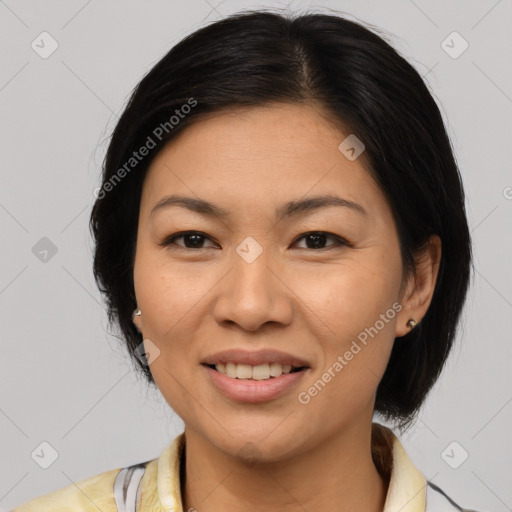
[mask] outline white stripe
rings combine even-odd
[[[145,472],[145,467],[137,467],[132,472],[127,491],[126,500],[126,512],[136,512],[136,507],[137,491],[141,480]]]
[[[118,512],[127,512],[125,504],[124,495],[124,488],[126,477],[128,472],[128,468],[123,468],[118,474],[114,482],[113,489],[115,503],[117,507]]]

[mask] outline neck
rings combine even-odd
[[[329,512],[345,512],[357,510],[368,512],[382,512],[385,503],[388,482],[379,473],[372,458],[371,449],[371,421],[365,430],[359,424],[348,428],[317,445],[310,451],[275,462],[259,463],[251,466],[220,450],[193,431],[185,429],[184,473],[181,478],[183,511],[194,509],[202,512],[233,512],[243,510],[254,512],[288,511]]]

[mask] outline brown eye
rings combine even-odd
[[[207,240],[212,240],[204,234],[200,232],[194,231],[187,231],[183,232],[177,233],[166,239],[161,245],[168,246],[178,246],[187,249],[203,249],[203,243]],[[175,242],[180,239],[183,239],[183,244]]]
[[[319,231],[317,232],[313,232],[307,233],[301,236],[298,240],[304,239],[306,242],[306,247],[301,247],[299,248],[314,249],[323,249],[337,246],[350,245],[349,243],[338,236],[331,233],[323,232]],[[336,242],[325,247],[326,240],[330,238]]]

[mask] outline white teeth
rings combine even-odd
[[[227,363],[225,369],[225,374],[230,377],[233,378],[237,378],[237,374],[236,365],[233,363]],[[218,369],[218,365],[216,365],[216,369],[219,371],[221,371],[219,367]]]
[[[227,363],[227,364],[220,363],[215,365],[215,369],[228,377],[242,379],[266,380],[272,377],[278,377],[284,374],[290,373],[291,369],[291,365],[282,365],[279,363],[263,364],[254,366],[246,364]]]
[[[276,377],[281,375],[283,371],[282,365],[278,363],[272,363],[270,366],[270,374],[272,377]]]
[[[236,375],[238,379],[247,379],[252,378],[252,367],[249,365],[243,364],[239,364],[237,365],[236,366]]]
[[[260,364],[262,365],[254,366],[252,369],[252,378],[255,380],[262,380],[269,379],[271,374],[270,372],[270,368],[269,364]]]

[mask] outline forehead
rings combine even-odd
[[[336,194],[348,200],[358,201],[368,211],[386,207],[383,195],[364,166],[362,157],[351,161],[339,150],[339,146],[350,134],[347,130],[342,131],[311,106],[286,104],[275,104],[271,106],[245,108],[215,115],[198,121],[184,129],[158,153],[148,169],[143,189],[142,207],[147,210],[166,194],[184,194],[243,208],[264,204],[281,204],[286,200],[295,199],[310,195]]]

